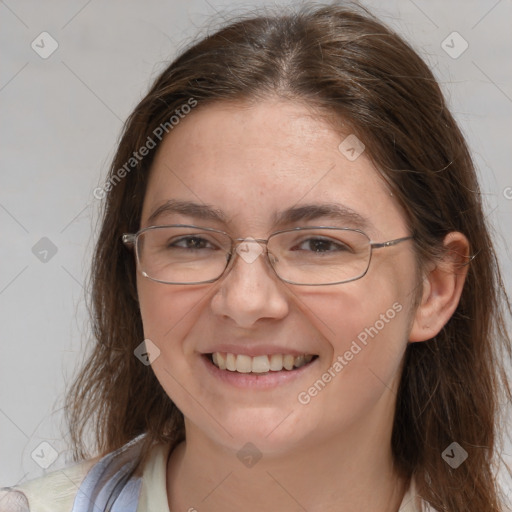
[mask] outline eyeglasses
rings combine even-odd
[[[358,229],[331,227],[297,227],[276,232],[270,235],[267,240],[250,238],[233,238],[225,232],[210,228],[182,224],[176,225],[147,227],[134,234],[122,234],[123,244],[135,247],[137,263],[142,275],[154,281],[167,284],[200,284],[216,282],[233,264],[237,254],[249,264],[263,253],[277,277],[288,284],[311,286],[341,284],[362,278],[368,271],[373,250],[393,246],[414,237],[410,236],[379,243],[371,242],[368,236]]]

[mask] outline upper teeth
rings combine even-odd
[[[246,355],[239,354],[214,352],[212,356],[213,363],[222,370],[236,371],[243,373],[264,373],[270,371],[280,371],[284,369],[289,370],[300,367],[310,362],[314,356],[305,354],[298,356],[294,356],[289,354],[283,355],[282,354],[262,355],[253,357]]]

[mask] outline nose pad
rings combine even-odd
[[[253,264],[261,255],[265,260],[264,265],[268,266],[273,274],[278,278],[274,265],[280,260],[273,253],[269,252],[266,244],[259,239],[249,237],[239,241],[232,252],[226,252],[226,267],[224,275],[230,273],[235,265],[238,255],[246,264]]]
[[[272,267],[274,268],[274,265],[279,261],[277,257],[272,253],[267,250],[268,257],[269,261],[270,262]]]

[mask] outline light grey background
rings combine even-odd
[[[46,441],[59,455],[48,471],[62,467],[69,459],[62,416],[62,395],[76,366],[81,363],[89,335],[83,288],[87,274],[101,203],[92,193],[103,181],[125,118],[147,90],[149,83],[185,43],[195,35],[216,27],[226,13],[245,11],[248,6],[273,5],[277,2],[223,2],[219,0],[160,1],[110,0],[70,1],[0,0],[0,42],[2,50],[0,77],[1,130],[0,245],[0,310],[1,319],[0,386],[0,487],[41,475],[45,471],[35,462],[38,453],[52,456]],[[467,137],[479,169],[489,218],[497,231],[497,242],[507,288],[512,291],[510,255],[512,207],[511,140],[512,99],[511,34],[512,4],[510,0],[393,0],[368,0],[363,3],[402,34],[421,53],[434,70]],[[58,48],[47,60],[40,57],[30,45],[45,30],[58,42]],[[456,30],[470,46],[455,60],[440,45]],[[43,263],[31,249],[45,236],[56,246],[57,254],[48,253]],[[451,36],[447,43],[459,50],[463,42],[458,36]]]

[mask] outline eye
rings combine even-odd
[[[304,240],[297,245],[297,249],[293,248],[291,250],[303,250],[318,253],[342,251],[351,251],[351,248],[346,244],[339,240],[328,238],[315,237]]]
[[[197,236],[191,235],[189,236],[185,236],[169,241],[168,248],[179,248],[191,250],[216,249],[217,247],[213,245],[210,241],[205,238]]]

